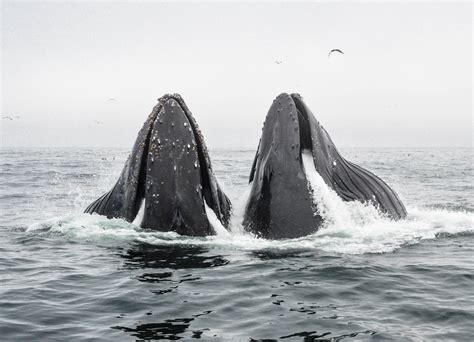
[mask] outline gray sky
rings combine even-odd
[[[198,121],[208,146],[215,148],[243,147],[256,148],[265,116],[274,98],[281,92],[299,92],[338,146],[399,147],[426,146],[472,146],[472,70],[472,3],[292,3],[151,3],[79,2],[59,3],[2,1],[2,53],[1,109],[2,116],[20,115],[21,119],[1,120],[1,145],[6,146],[90,146],[131,147],[143,122],[161,95],[170,92],[180,92]],[[332,48],[340,48],[346,54],[327,56]]]

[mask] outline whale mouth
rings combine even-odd
[[[300,161],[303,151],[312,151],[313,148],[312,143],[311,129],[308,114],[304,105],[297,94],[291,94],[291,99],[296,108],[297,114],[298,125],[299,137],[299,151]]]
[[[150,120],[150,131],[147,136],[144,153],[146,155],[145,170],[140,170],[144,178],[139,180],[143,193],[145,209],[144,220],[139,224],[143,227],[167,231],[174,231],[182,235],[208,235],[216,233],[214,227],[208,220],[205,207],[212,208],[218,219],[227,224],[226,214],[220,209],[229,207],[228,199],[221,192],[213,175],[208,153],[201,134],[196,122],[188,108],[180,96],[173,95],[166,95],[160,99],[160,105],[154,118]]]
[[[85,213],[95,213],[112,218],[122,218],[129,222],[135,222],[143,228],[161,231],[173,231],[181,235],[201,236],[212,235],[216,232],[208,218],[205,208],[210,208],[223,226],[228,227],[231,211],[231,202],[221,190],[212,170],[208,152],[203,137],[193,116],[179,94],[165,95],[160,98],[140,130],[132,150],[118,179],[113,188],[86,207]]]
[[[281,93],[273,102],[265,118],[261,137],[249,177],[251,189],[244,215],[244,226],[246,230],[265,238],[296,238],[313,233],[324,224],[324,218],[319,210],[324,207],[322,197],[329,189],[344,201],[356,201],[372,204],[395,219],[406,217],[406,210],[394,191],[377,176],[357,165],[348,161],[340,155],[327,132],[303,101],[300,95]]]
[[[312,150],[313,148],[311,140],[311,128],[309,122],[308,114],[302,103],[300,101],[296,100],[294,95],[290,95],[296,107],[296,110],[298,114],[298,125],[300,137],[300,155],[302,150]]]

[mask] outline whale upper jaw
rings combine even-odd
[[[206,205],[213,211],[224,226],[228,226],[231,207],[230,201],[221,190],[214,176],[205,143],[195,120],[181,97],[176,94],[161,97],[141,129],[134,146],[118,181],[112,190],[94,202],[85,211],[89,213],[96,213],[110,217],[119,217],[131,222],[136,218],[138,211],[142,206],[143,218],[140,223],[141,227],[162,231],[173,231],[183,235],[200,236],[216,234],[206,215]]]
[[[370,202],[387,216],[394,219],[404,218],[406,214],[405,208],[394,191],[382,180],[370,172],[348,161],[340,155],[329,135],[303,101],[300,95],[282,93],[273,102],[266,117],[261,137],[250,175],[251,191],[244,215],[244,223],[245,229],[259,236],[276,239],[301,237],[315,232],[323,224],[323,218],[319,215],[311,193],[303,164],[302,154],[305,150],[311,153],[315,169],[327,185],[346,201]]]
[[[256,170],[255,166],[259,158],[268,162],[265,164],[267,168],[275,167],[276,162],[278,165],[278,169],[289,169],[293,173],[298,169],[302,170],[302,154],[303,150],[308,150],[312,151],[315,140],[319,138],[319,134],[312,129],[311,125],[314,125],[314,116],[306,107],[298,94],[292,94],[282,93],[273,101],[265,120],[263,130],[254,164],[252,167],[249,181],[252,182]],[[322,153],[327,154],[326,147],[324,144],[318,144],[318,148]],[[270,157],[273,167],[268,163]]]

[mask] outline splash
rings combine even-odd
[[[322,229],[330,227],[347,227],[355,225],[365,225],[382,219],[381,215],[375,207],[369,204],[364,204],[360,202],[345,202],[338,196],[336,192],[329,188],[315,168],[312,153],[306,150],[302,152],[302,159],[309,187],[312,191],[313,197],[313,202],[319,215],[323,218],[325,223]]]
[[[417,244],[427,239],[440,239],[459,234],[474,234],[474,213],[443,210],[422,209],[411,206],[407,220],[396,221],[380,218],[364,224],[353,222],[348,222],[344,225],[329,225],[312,235],[296,239],[278,240],[268,240],[256,238],[250,235],[234,229],[230,232],[223,233],[219,230],[216,236],[203,237],[189,237],[170,232],[158,232],[146,230],[132,224],[119,219],[108,219],[102,216],[96,215],[83,214],[54,218],[30,225],[27,230],[27,234],[34,234],[61,237],[69,240],[92,243],[101,246],[121,246],[135,241],[158,245],[174,245],[187,244],[208,246],[209,248],[220,247],[249,251],[269,249],[282,250],[319,250],[330,253],[357,254],[390,252],[409,245]]]
[[[130,223],[117,219],[108,219],[102,216],[85,214],[70,215],[53,218],[30,225],[27,230],[27,234],[37,234],[108,246],[121,246],[135,241],[158,245],[203,245],[212,248],[223,248],[250,251],[269,249],[282,250],[316,250],[332,253],[355,254],[392,252],[403,247],[420,243],[428,239],[441,239],[459,235],[474,234],[474,213],[465,211],[457,211],[435,208],[408,206],[408,216],[405,220],[394,221],[381,214],[371,205],[358,202],[345,202],[330,189],[316,171],[310,154],[303,152],[303,162],[310,187],[313,191],[313,199],[317,209],[317,213],[325,219],[325,224],[317,233],[297,239],[277,240],[268,240],[257,238],[245,232],[242,226],[242,222],[249,190],[239,191],[239,196],[234,202],[233,214],[231,218],[231,231],[226,231],[211,209],[206,208],[207,215],[216,232],[216,236],[202,237],[193,237],[181,236],[172,232],[157,232],[139,228],[140,219]],[[83,197],[80,199],[85,202],[89,199]],[[80,204],[78,210],[85,206]]]
[[[212,209],[208,207],[207,203],[203,203],[205,204],[205,208],[206,214],[209,220],[209,221],[215,232],[218,237],[228,237],[230,234],[217,217],[215,213]]]
[[[144,199],[140,205],[139,211],[138,212],[135,218],[132,223],[133,224],[137,226],[140,226],[143,221],[145,212],[146,204],[146,199]]]
[[[331,189],[327,185],[315,169],[312,154],[308,151],[303,151],[302,156],[303,163],[310,188],[313,194],[313,201],[317,208],[317,213],[322,216],[325,221],[324,226],[313,236],[318,242],[322,249],[340,253],[358,254],[391,252],[403,246],[415,244],[424,239],[433,239],[443,233],[456,234],[467,232],[474,232],[474,214],[466,212],[456,212],[444,210],[437,210],[409,208],[409,215],[405,220],[395,221],[383,215],[371,203],[351,202],[345,202]]]

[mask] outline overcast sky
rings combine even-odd
[[[3,146],[90,146],[131,147],[142,124],[160,96],[170,92],[180,92],[198,122],[210,148],[256,148],[265,116],[274,98],[281,92],[299,92],[339,147],[391,147],[472,146],[472,70],[472,3],[299,3],[205,3],[31,2],[2,1],[1,55],[2,59],[1,116],[21,116],[15,120],[1,119],[1,142]],[[340,48],[344,54],[327,55],[332,48]]]

